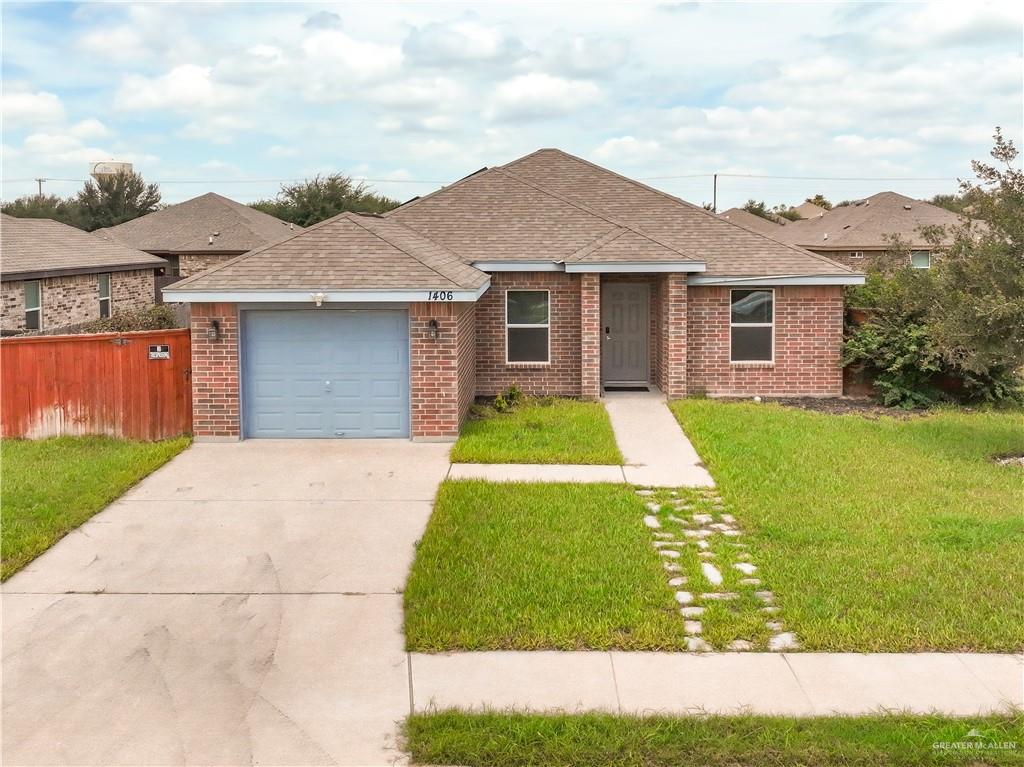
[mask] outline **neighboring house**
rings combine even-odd
[[[789,222],[785,219],[767,219],[740,208],[732,208],[723,212],[719,216],[733,223],[741,225],[763,234],[774,237],[777,231]]]
[[[842,285],[863,283],[863,275],[823,257],[773,240],[683,201],[558,150],[544,149],[500,167],[485,169],[380,216],[341,214],[282,242],[256,250],[167,288],[168,299],[191,303],[194,431],[201,440],[252,437],[406,437],[447,440],[456,436],[475,396],[493,395],[514,384],[529,394],[598,398],[606,388],[656,386],[673,399],[701,391],[713,395],[841,395]]]
[[[293,235],[302,228],[214,193],[208,193],[113,227],[98,230],[97,234],[164,258],[169,262],[168,276],[186,277],[198,274],[241,254],[279,241]]]
[[[925,227],[944,227],[946,233],[939,243],[939,250],[952,239],[950,233],[965,222],[962,218],[949,210],[893,192],[883,192],[854,203],[833,209],[816,218],[792,222],[771,236],[783,242],[805,248],[856,268],[865,268],[870,265],[886,266],[892,237],[898,237],[910,250],[908,264],[916,268],[930,268],[936,247],[923,235]]]
[[[806,201],[794,209],[803,220],[817,218],[829,212],[829,210],[825,208],[808,201]]]
[[[52,220],[21,218],[0,214],[0,286],[2,290],[2,312],[0,327],[5,335],[29,331],[54,329],[109,316],[115,313],[152,306],[155,302],[155,272],[167,266],[165,260]]]

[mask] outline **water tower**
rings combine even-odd
[[[93,179],[100,180],[101,178],[114,176],[120,173],[131,173],[133,169],[132,163],[115,161],[105,161],[90,163],[90,170],[89,174]]]

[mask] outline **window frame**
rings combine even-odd
[[[535,288],[506,288],[504,298],[505,365],[545,366],[551,364],[551,289]],[[509,323],[508,316],[508,297],[510,293],[518,293],[521,292],[545,293],[547,305],[547,322],[543,324],[533,324]],[[542,328],[547,331],[546,359],[542,361],[526,360],[511,361],[509,357],[510,339],[509,331],[516,328],[525,329],[535,329]]]
[[[42,280],[36,280],[27,280],[23,282],[23,306],[25,318],[25,330],[43,330],[43,291]],[[27,300],[27,285],[34,284],[37,286],[36,291],[38,299],[38,303],[36,307],[29,310]],[[28,315],[32,312],[37,313],[38,317],[37,327],[33,328],[29,328]]]
[[[854,251],[849,251],[849,258],[854,259],[860,259],[864,258],[864,250],[856,250]]]
[[[910,251],[910,267],[916,269],[930,269],[932,266],[932,251],[921,249]],[[914,263],[914,254],[926,254],[928,261],[926,266],[916,266]]]
[[[97,283],[99,298],[99,318],[109,318],[112,314],[112,277],[111,273],[99,273],[97,276]],[[104,298],[103,291],[103,278],[106,278],[107,295]],[[104,308],[104,302],[106,302],[106,307],[107,313],[103,314]]]
[[[775,287],[767,288],[746,288],[731,288],[729,294],[728,312],[729,326],[729,365],[766,366],[775,364],[776,338],[775,310],[776,304],[776,291]],[[770,359],[760,360],[734,360],[732,356],[733,352],[733,327],[771,327],[771,354]],[[767,292],[771,294],[771,323],[734,323],[732,318],[733,294],[738,291],[747,292]]]

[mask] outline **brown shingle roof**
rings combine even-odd
[[[3,280],[39,278],[64,274],[117,271],[132,269],[158,268],[167,264],[165,260],[53,220],[43,219],[18,218],[0,213],[0,268]]]
[[[374,216],[343,213],[280,242],[252,251],[196,276],[175,283],[165,290],[171,295],[177,290],[200,291],[249,290],[323,290],[478,289],[487,283],[487,275],[463,262],[447,249],[397,222]]]
[[[100,234],[140,250],[164,253],[215,252],[240,253],[277,242],[294,234],[302,228],[211,192],[113,227],[97,230]]]
[[[777,231],[787,223],[784,218],[777,221],[769,220],[740,208],[732,208],[718,214],[721,218],[769,236],[774,236]]]
[[[556,149],[542,149],[503,167],[545,188],[573,199],[583,200],[592,208],[629,224],[680,251],[707,262],[707,275],[736,276],[823,275],[854,275],[853,270],[824,257],[778,241],[725,220],[699,207]],[[434,194],[443,197],[446,189]]]
[[[882,192],[850,205],[836,208],[817,218],[793,222],[775,236],[782,241],[807,248],[820,249],[848,248],[855,249],[885,249],[890,246],[885,236],[897,235],[912,247],[930,247],[919,230],[924,226],[944,226],[948,231],[963,224],[964,220],[953,212],[894,192]]]
[[[800,215],[801,219],[812,219],[828,213],[828,209],[817,205],[808,201],[806,201],[795,208],[796,212]]]

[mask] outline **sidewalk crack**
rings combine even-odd
[[[780,653],[781,656],[787,667],[790,671],[799,689],[804,696],[811,710],[812,714],[816,714],[818,713],[814,704],[804,687],[800,679],[793,668],[786,653]]]
[[[410,716],[414,714],[414,691],[412,665],[412,656],[411,652],[407,652],[407,670],[409,699],[409,712]]]
[[[614,662],[614,656],[610,651],[608,654],[611,670],[613,684],[616,700],[617,713],[622,715],[622,705]]]

